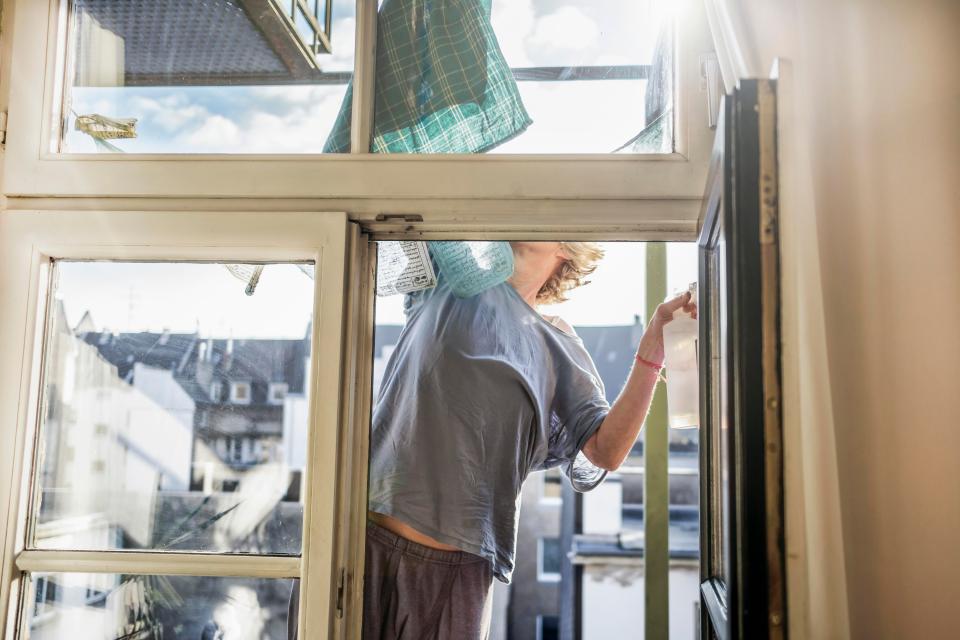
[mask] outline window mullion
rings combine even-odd
[[[356,13],[356,39],[354,59],[353,97],[351,119],[351,153],[358,154],[369,153],[371,137],[373,129],[375,90],[375,79],[377,47],[377,0],[357,0]]]
[[[106,573],[148,575],[176,575],[230,577],[246,577],[280,579],[299,578],[301,559],[295,556],[264,556],[197,553],[114,551],[25,550],[19,553],[15,562],[18,571],[34,573],[38,572],[49,573],[65,572],[78,573]]]

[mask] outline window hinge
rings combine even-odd
[[[7,123],[7,111],[0,111],[0,145],[4,145],[6,141]]]
[[[346,573],[345,568],[341,568],[338,583],[337,592],[336,609],[338,618],[342,618],[343,616],[345,589],[345,583]]]

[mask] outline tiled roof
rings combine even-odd
[[[145,332],[116,334],[97,332],[84,332],[77,337],[97,348],[103,358],[118,368],[118,376],[125,379],[135,363],[139,362],[155,368],[175,371],[179,366],[182,358],[191,349],[196,338],[196,334],[167,334],[166,340],[162,339],[163,334]]]
[[[226,394],[230,382],[249,382],[251,386],[251,404],[265,404],[270,383],[287,383],[289,393],[303,393],[305,381],[305,360],[309,353],[308,342],[304,339],[204,339],[194,334],[157,333],[149,332],[112,334],[97,332],[85,332],[78,337],[97,348],[103,358],[118,368],[118,374],[125,380],[137,362],[156,368],[170,370],[181,387],[198,403],[210,403],[209,385],[201,383],[197,377],[222,382]],[[198,376],[198,368],[202,369],[209,362],[210,371]],[[202,351],[204,360],[198,365],[198,358]]]

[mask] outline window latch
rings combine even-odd
[[[375,220],[377,222],[405,222],[410,223],[419,222],[423,222],[423,218],[422,215],[416,214],[394,214],[382,213],[376,215]]]
[[[719,113],[720,99],[723,93],[722,78],[718,58],[715,52],[700,55],[700,86],[705,95],[707,102],[707,118],[708,128],[716,129]]]

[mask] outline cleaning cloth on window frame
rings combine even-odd
[[[492,0],[386,0],[378,14],[377,55],[375,81],[375,115],[370,151],[376,153],[480,153],[495,147],[523,132],[532,122],[523,105],[513,74],[500,49],[490,21]],[[350,151],[352,95],[351,82],[323,152],[346,152]]]

